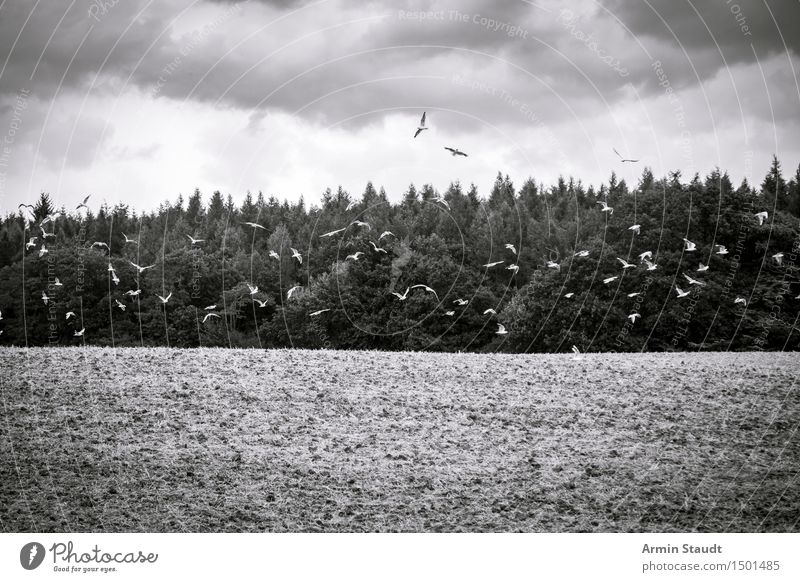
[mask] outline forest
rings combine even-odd
[[[488,197],[455,181],[444,191],[411,185],[396,203],[369,182],[361,196],[328,189],[315,205],[247,193],[241,205],[216,190],[206,200],[200,190],[150,211],[100,203],[103,193],[92,193],[85,207],[64,209],[55,194],[43,192],[35,204],[4,215],[0,229],[0,345],[34,346],[59,345],[364,349],[497,352],[609,352],[709,350],[797,350],[799,343],[800,285],[795,260],[800,247],[800,168],[786,180],[776,157],[760,185],[734,184],[721,169],[686,179],[677,171],[657,179],[647,167],[634,188],[612,174],[606,183],[588,187],[569,177],[547,187],[529,177],[520,187],[499,173]]]

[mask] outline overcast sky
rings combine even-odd
[[[737,183],[745,176],[759,184],[776,152],[788,177],[800,163],[800,87],[798,83],[800,0],[708,0],[616,0],[569,2],[569,12],[551,0],[351,1],[76,0],[56,4],[45,0],[0,0],[0,211],[7,212],[47,190],[58,204],[73,205],[84,195],[146,211],[199,187],[206,197],[216,188],[240,201],[247,190],[316,203],[327,186],[360,194],[370,179],[396,201],[411,182],[445,189],[451,181],[474,182],[485,196],[499,170],[520,185],[528,177],[550,184],[561,174],[599,185],[613,170],[634,185],[646,164],[659,176],[678,168],[686,177],[722,166]],[[429,130],[412,139],[421,112],[427,111]],[[642,162],[621,165],[612,148]],[[442,146],[458,147],[470,157],[451,157]]]

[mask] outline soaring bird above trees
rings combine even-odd
[[[419,125],[415,132],[414,137],[415,138],[423,131],[427,130],[426,123],[426,112],[423,112],[422,116],[420,120]]]
[[[191,236],[187,234],[187,238],[190,240],[190,244],[193,245],[203,242],[205,242],[204,239],[196,239]]]
[[[629,263],[625,260],[621,258],[618,257],[617,259],[622,265],[623,270],[636,267],[636,264]]]
[[[137,264],[132,262],[132,261],[128,262],[135,268],[136,268],[138,273],[140,274],[145,271],[145,270],[150,269],[155,267],[155,263],[154,265],[144,266],[140,266]]]
[[[82,330],[74,331],[74,337],[81,337],[84,335],[85,329],[85,328],[80,329]]]
[[[371,230],[371,225],[364,221],[356,220],[351,223],[351,225],[355,225],[361,227],[365,227],[368,229],[366,230]]]
[[[608,205],[606,201],[597,201],[597,204],[602,205],[601,212],[607,212],[611,215],[613,215],[613,213],[614,209]]]
[[[622,163],[631,162],[637,162],[640,160],[636,159],[631,159],[623,158],[623,156],[614,148],[612,148],[615,153],[620,159]]]
[[[758,213],[754,214],[754,218],[758,219],[759,223],[759,225],[763,225],[764,221],[768,219],[768,213],[767,211],[763,211]]]
[[[212,317],[218,318],[221,316],[216,313],[209,313],[205,315],[202,321],[202,323],[206,323],[207,320]]]
[[[405,292],[402,294],[393,291],[391,294],[396,296],[400,301],[405,301],[411,288],[407,288]]]
[[[244,224],[253,228],[256,229],[266,230],[266,228],[259,224],[252,222],[244,222]]]
[[[369,241],[370,244],[375,252],[381,252],[385,254],[387,254],[387,252],[386,250],[382,248],[377,246],[373,241]]]
[[[108,244],[104,242],[100,241],[96,241],[91,244],[91,248],[96,247],[100,247],[104,248],[110,252],[110,250]]]
[[[639,256],[640,262],[644,262],[647,259],[652,259],[652,251],[646,251],[638,255]]]
[[[272,250],[269,251],[269,256],[277,260],[280,260],[280,256],[279,255],[276,251]]]
[[[296,259],[297,259],[299,264],[302,264],[302,256],[298,250],[294,248],[290,247],[290,249],[292,252],[292,257]]]
[[[160,296],[162,295],[157,295],[157,296],[160,300],[162,304],[166,305],[167,301],[168,302],[172,295],[172,292],[170,292],[166,297]]]
[[[497,335],[504,335],[508,334],[508,332],[503,324],[498,323],[498,328],[496,332],[494,333]]]
[[[443,148],[451,152],[452,156],[460,156],[467,157],[469,156],[465,153],[456,148],[452,148],[446,146]]]
[[[247,286],[249,290],[249,294],[252,296],[256,294],[259,290],[258,286],[256,286],[250,285],[248,282]]]
[[[781,266],[783,261],[784,253],[783,252],[779,252],[775,254],[772,257],[779,266]]]
[[[125,311],[126,309],[126,308],[125,304],[124,304],[117,299],[115,299],[115,302],[118,308],[119,306],[120,310]]]
[[[704,265],[703,263],[699,263],[699,265],[697,269],[695,270],[698,272],[703,272],[708,271],[709,267],[708,265]]]
[[[87,195],[83,200],[83,201],[76,206],[76,210],[80,210],[82,208],[87,208],[88,210],[87,203],[88,201],[91,196],[92,195]]]
[[[512,264],[507,267],[506,266],[506,270],[510,270],[513,271],[514,274],[517,274],[519,270],[519,266],[516,264]]]
[[[346,226],[345,228],[343,228],[328,232],[324,234],[320,235],[320,238],[331,237],[337,234],[346,230]]]
[[[134,244],[138,245],[138,240],[131,239],[124,233],[122,233],[125,240],[125,244],[133,243]]]
[[[640,317],[641,317],[639,313],[632,313],[626,317],[631,321],[631,323],[635,323],[636,319]]]

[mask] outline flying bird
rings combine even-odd
[[[323,309],[315,311],[309,314],[310,317],[314,317],[319,315],[325,312],[330,311],[330,308],[325,308],[327,309]]]
[[[70,311],[65,314],[65,320],[69,320],[71,316],[72,317],[76,317],[76,314],[72,311]]]
[[[678,298],[682,298],[688,296],[690,293],[690,291],[685,291],[685,292],[680,288],[676,286],[675,290]]]
[[[632,322],[630,323],[635,323],[636,319],[640,317],[641,317],[639,313],[633,313],[627,316],[627,318]]]
[[[40,227],[40,230],[42,234],[43,239],[45,239],[45,240],[49,237],[55,238],[57,236],[56,235],[53,231],[53,233],[48,232],[44,229]]]
[[[82,330],[76,331],[74,333],[74,337],[80,337],[84,335],[85,328],[80,329]]]
[[[258,300],[260,299],[254,297],[253,300],[254,302],[258,304],[259,308],[263,308],[267,306],[268,300]]]
[[[451,310],[449,310],[444,313],[445,316],[453,316],[455,313],[455,311]]]
[[[546,267],[549,268],[554,268],[560,270],[560,264],[549,259],[546,263]]]
[[[515,273],[514,274],[518,273],[519,269],[519,267],[517,264],[513,264],[507,267],[506,266],[506,270],[511,270]]]
[[[460,298],[458,298],[453,301],[454,304],[458,304],[460,306],[464,306],[468,304],[469,302],[470,301]]]
[[[648,271],[652,271],[657,269],[657,264],[656,264],[651,261],[647,259],[644,259]]]
[[[685,238],[682,239],[685,243],[685,249],[683,249],[687,252],[692,252],[696,250],[696,244],[693,242]]]
[[[697,285],[704,286],[705,284],[704,282],[694,279],[686,274],[687,273],[683,273],[684,276],[691,286],[692,285]]]
[[[495,310],[492,308],[487,308],[483,313],[483,315],[492,314],[492,315],[496,315],[496,310]]]
[[[623,158],[623,156],[614,148],[612,148],[615,153],[620,159],[622,163],[629,162],[637,162],[640,160],[636,159],[629,159]]]
[[[216,309],[217,305],[215,304],[204,307],[206,308],[203,309],[209,311]]]
[[[347,256],[345,260],[353,259],[354,261],[358,261],[360,256],[364,254],[363,252],[359,251],[355,253]]]
[[[83,201],[76,206],[76,210],[80,210],[80,208],[87,208],[88,210],[87,203],[91,195],[87,195],[83,200]]]
[[[109,272],[114,272],[115,269],[114,268],[112,263],[110,261],[107,268],[108,273]]]
[[[276,251],[272,250],[269,251],[269,256],[275,259],[280,260],[280,257]]]
[[[641,294],[641,292],[631,292],[633,293],[628,293],[627,296],[628,298],[632,298]]]
[[[118,277],[117,276],[116,272],[112,270],[112,276],[111,278],[115,285],[118,285],[120,281]]]
[[[40,247],[38,255],[40,259],[43,255],[48,253],[49,252],[48,250],[43,243],[41,249]]]
[[[745,298],[742,297],[738,297],[734,300],[734,304],[742,304],[746,306],[747,304],[747,302]]]
[[[564,297],[570,299],[568,298],[572,298],[574,296],[574,292],[569,292],[565,294],[564,293]]]
[[[652,259],[652,251],[645,251],[639,255],[640,262],[644,262],[646,258],[647,259]]]
[[[218,314],[214,313],[209,313],[205,315],[202,321],[202,323],[206,323],[206,322],[210,317],[214,317],[218,318],[220,317]]]
[[[485,267],[490,268],[500,264],[504,263],[504,261],[495,261],[497,262],[492,262],[482,265]]]
[[[603,281],[604,284],[607,284],[619,278],[617,277],[619,276],[614,276],[606,278]]]
[[[297,285],[289,289],[287,293],[287,300],[291,298],[292,294],[297,290],[301,288],[301,286]]]
[[[704,272],[708,270],[709,268],[709,266],[702,263],[700,263],[697,269],[696,268],[697,272]]]
[[[456,148],[452,148],[446,146],[443,148],[451,152],[452,156],[459,156],[468,157],[467,154],[461,151]]]
[[[331,237],[347,229],[345,228],[347,227],[328,232],[324,234],[320,235],[320,238]]]
[[[780,252],[775,254],[772,257],[776,262],[779,266],[782,265],[782,261],[783,259],[784,253]]]
[[[141,291],[141,289],[137,289],[135,290],[128,290],[125,294],[125,295],[132,296],[136,296],[140,295]]]
[[[92,243],[91,247],[103,247],[110,252],[110,250],[108,244],[104,242],[98,241]]]
[[[631,226],[627,229],[632,231],[636,234],[634,235],[639,235],[641,226],[639,224],[635,224]]]
[[[720,255],[724,255],[728,254],[728,251],[724,245],[717,245],[718,249],[716,253],[716,254]]]
[[[31,248],[32,247],[36,246],[37,237],[30,237],[29,241],[26,244],[26,250]]]
[[[53,285],[56,287],[60,287],[63,285],[60,281],[58,277],[56,277],[55,276]]]
[[[608,204],[604,201],[599,201],[596,203],[602,205],[601,212],[609,212],[612,216],[613,214],[613,208],[607,205]]]
[[[47,296],[46,292],[42,291],[42,299],[45,305],[47,305],[49,301],[49,297]]]
[[[128,262],[135,268],[136,268],[139,274],[148,269],[155,267],[155,265],[144,266],[140,266],[137,264],[130,261]]]
[[[115,299],[116,305],[123,311],[127,310],[126,309],[126,308],[125,304],[124,304],[117,299]]]
[[[378,238],[379,241],[386,236],[396,236],[390,231],[384,231]]]
[[[138,240],[132,239],[128,237],[125,233],[122,233],[125,240],[125,244],[133,243],[134,244],[138,245]]]
[[[585,257],[589,256],[589,251],[587,250],[581,250],[573,254],[576,257]]]
[[[425,126],[426,120],[426,112],[423,112],[423,114],[419,123],[419,125],[415,132],[414,137],[415,138],[423,131],[430,129]]]
[[[364,221],[363,221],[356,220],[351,223],[351,225],[355,225],[361,227],[365,227],[369,230],[371,230],[371,228],[370,224]]]
[[[259,289],[258,286],[253,286],[248,283],[247,286],[249,290],[249,293],[251,296],[256,294],[257,293]]]
[[[445,206],[448,210],[450,210],[450,206],[448,202],[443,198],[439,196],[432,198],[430,201],[440,203]]]
[[[436,296],[437,300],[439,300],[438,295],[435,290],[426,285],[422,284],[418,284],[410,287],[411,289],[416,288],[423,288],[424,290],[433,294]]]
[[[507,243],[504,245],[506,249],[510,250],[512,253],[516,255],[517,253],[517,251],[515,245],[508,243]]]
[[[571,349],[573,353],[578,354],[580,354],[581,353],[579,349],[576,345],[572,345]]]
[[[172,292],[170,292],[166,297],[160,296],[162,295],[157,295],[160,300],[161,300],[162,304],[166,305],[167,301],[168,302],[172,295]]]
[[[256,228],[263,230],[266,230],[266,228],[259,224],[251,222],[244,222],[244,224],[251,227],[255,229]]]
[[[385,254],[387,254],[387,252],[386,250],[382,248],[377,246],[374,242],[370,241],[369,242],[372,246],[375,252],[381,252]]]
[[[498,335],[504,335],[508,334],[508,332],[504,326],[504,325],[498,323],[498,329],[495,333]]]
[[[302,265],[302,256],[298,250],[290,247],[290,249],[292,252],[292,257],[297,259],[300,265],[301,263]]]
[[[635,264],[629,263],[625,260],[621,258],[618,257],[617,259],[622,265],[623,270],[630,268],[635,268],[636,266]]]
[[[759,225],[763,225],[764,221],[768,219],[768,212],[764,211],[754,214],[754,218],[758,219],[759,223]]]
[[[194,245],[198,243],[205,242],[204,239],[196,239],[191,236],[187,234],[187,238],[191,241],[190,244],[193,245]]]
[[[400,301],[402,301],[406,300],[409,292],[410,288],[407,288],[405,292],[402,294],[393,291],[391,294],[396,296]]]

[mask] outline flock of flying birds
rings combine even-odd
[[[622,258],[617,258],[623,272],[629,269],[644,268],[648,271],[655,271],[659,266],[654,262],[652,251],[646,251],[638,255],[639,263],[631,263]],[[37,253],[40,258],[47,254],[46,242],[48,238],[55,238],[55,232],[46,232],[45,225],[54,224],[59,214],[52,214],[39,222],[42,241]],[[420,289],[440,300],[436,291],[426,284],[416,284],[407,287],[404,293],[389,291],[399,302],[406,301],[413,289]],[[705,282],[683,272],[688,291],[676,285],[674,291],[679,299],[690,296],[693,285],[703,287]],[[127,261],[136,271],[136,288],[128,290],[122,295],[132,298],[140,296],[139,277],[144,271],[154,268],[156,264],[143,266]],[[371,230],[371,225],[365,221],[355,220],[344,227],[322,234],[319,238],[331,238],[346,231],[350,227]],[[107,243],[98,241],[91,244],[91,248],[103,249],[109,253],[108,270],[112,281],[117,287],[120,281],[110,255],[110,249]],[[508,243],[503,247],[514,257],[504,269],[511,271],[511,277],[518,272],[519,266],[516,262],[517,250],[514,244]],[[369,241],[371,252],[387,254],[387,250],[377,245],[385,238],[396,236],[388,230],[378,236],[377,242]],[[248,283],[249,294],[253,302],[261,308],[267,307],[268,301],[258,298],[259,287]],[[205,307],[204,324],[210,319],[221,317],[216,304]],[[425,111],[413,136],[417,138],[427,128]],[[684,238],[684,253],[698,251],[696,243]],[[290,246],[291,256],[302,266],[304,256],[296,249]],[[614,209],[604,201],[598,201],[602,212],[612,216]],[[286,299],[290,300],[295,293],[302,289],[302,285],[295,285],[287,290]],[[483,265],[487,270],[505,264],[507,260],[496,260]],[[763,211],[753,214],[761,226],[768,217],[768,213]],[[346,256],[345,261],[358,261],[364,254],[364,250]],[[38,237],[32,235],[25,246],[29,250],[37,246]],[[509,333],[503,324],[498,322],[495,334],[503,336]],[[451,303],[462,308],[470,303],[468,299],[457,298]],[[444,146],[452,155],[467,157],[460,149]],[[186,235],[192,248],[206,241]],[[310,312],[308,317],[315,317],[330,311],[330,307]],[[625,158],[614,148],[615,153],[623,163],[634,163],[640,160]],[[718,244],[715,254],[722,256],[729,254],[725,246]],[[545,267],[560,270],[562,266],[556,261],[548,260]],[[252,222],[242,222],[255,230],[267,230],[262,225]],[[784,253],[779,252],[771,256],[778,265],[782,264]],[[641,225],[635,224],[627,228],[636,236],[640,234]],[[156,295],[165,307],[172,296],[171,292],[165,296]],[[603,278],[602,283],[607,285],[618,279],[618,274]],[[88,209],[87,204],[90,196],[86,196],[75,210]],[[584,258],[589,256],[589,250],[578,250],[573,257]],[[449,202],[438,196],[431,202],[440,203],[449,210]],[[637,311],[626,316],[633,324],[641,316]],[[700,262],[696,273],[706,273],[710,267]],[[269,250],[269,257],[280,261],[282,257],[274,250]],[[748,305],[745,298],[738,296],[733,300],[735,304]],[[116,308],[126,311],[126,304],[114,298]],[[126,244],[138,245],[138,241],[123,234]],[[496,309],[488,308],[482,314],[492,317],[497,314]],[[76,320],[76,315],[72,310],[66,313],[66,321]],[[85,328],[74,330],[74,337],[84,337]],[[453,317],[456,313],[455,308],[444,311],[444,316]],[[42,300],[46,306],[50,300],[46,291],[42,291]],[[19,209],[25,209],[32,213],[33,205],[20,204]],[[563,298],[572,299],[576,294],[571,291],[564,294]],[[358,202],[352,200],[345,211],[351,210]],[[62,284],[55,276],[53,286],[61,288]],[[640,292],[627,293],[628,298],[636,297]],[[26,225],[26,230],[34,226],[32,219]],[[573,352],[579,353],[578,347],[572,346]]]

